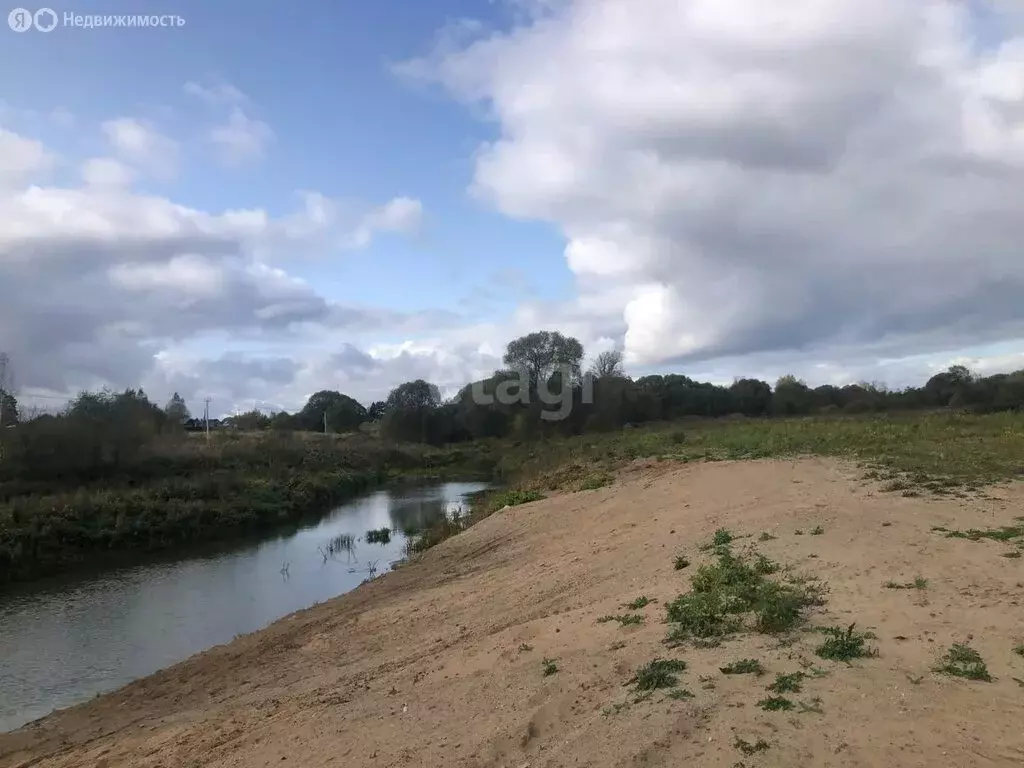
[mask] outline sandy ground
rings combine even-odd
[[[427,553],[418,561],[327,604],[314,607],[108,695],[0,737],[0,766],[181,767],[194,766],[443,766],[537,768],[544,766],[1018,766],[1024,763],[1024,683],[1024,658],[1011,652],[1024,638],[1024,560],[1000,557],[1008,545],[946,538],[930,530],[1005,525],[1024,512],[1024,487],[998,487],[984,500],[928,500],[881,493],[849,465],[810,460],[689,465],[636,464],[611,487],[553,498],[507,510]],[[645,625],[627,628],[595,620],[642,594],[665,601],[688,589],[690,573],[707,557],[697,551],[720,525],[742,534],[768,531],[779,538],[757,545],[765,554],[829,582],[828,604],[812,611],[811,624],[867,627],[876,633],[880,656],[846,665],[814,658],[818,633],[798,632],[788,648],[777,637],[746,635],[713,649],[665,648],[664,605],[648,605]],[[677,701],[661,695],[617,709],[631,698],[625,684],[638,666],[660,655],[689,661],[681,681],[696,697]],[[819,664],[829,675],[807,681],[800,699],[820,697],[823,713],[766,712],[755,706],[775,674],[799,670],[801,659]],[[970,640],[997,679],[989,684],[939,676],[929,670],[951,642]],[[717,667],[743,657],[758,657],[770,671],[765,677],[721,675]],[[929,580],[925,590],[886,590],[888,580],[907,581],[919,575]],[[749,757],[735,747],[737,738],[771,746]],[[677,552],[694,560],[689,570],[673,570]],[[555,659],[559,672],[542,676],[543,657]],[[818,525],[823,535],[793,535]]]

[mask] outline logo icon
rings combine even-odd
[[[25,32],[32,28],[33,24],[33,15],[31,11],[23,8],[15,8],[8,14],[8,23],[10,28],[16,32]]]
[[[51,32],[57,25],[58,21],[56,13],[51,8],[41,8],[35,12],[33,19],[34,25],[36,29],[42,32]]]

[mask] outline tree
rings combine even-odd
[[[164,409],[169,421],[172,425],[179,426],[190,418],[190,412],[183,398],[176,392],[175,392],[167,404]]]
[[[766,415],[770,412],[772,404],[772,392],[770,387],[766,382],[755,379],[738,379],[731,386],[729,390],[733,401],[733,408],[738,412],[751,417]]]
[[[581,343],[573,337],[567,337],[556,331],[537,331],[513,340],[508,343],[503,360],[506,366],[525,371],[528,376],[531,388],[535,388],[539,381],[548,379],[561,367],[568,368],[573,383],[579,380],[584,352]]]
[[[367,414],[368,420],[374,422],[378,421],[383,417],[387,407],[385,401],[374,401],[368,409]]]
[[[593,376],[598,379],[607,378],[625,378],[623,366],[623,356],[621,352],[617,350],[609,350],[599,354],[592,365],[590,371]]]
[[[336,391],[322,390],[311,395],[306,404],[296,417],[302,429],[313,431],[323,431],[326,416],[327,430],[331,432],[342,432],[356,430],[367,418],[366,408],[353,398]]]
[[[777,414],[784,415],[799,415],[809,413],[814,405],[814,395],[804,382],[791,375],[786,375],[779,378],[776,384],[772,400],[773,411]]]
[[[406,409],[435,408],[440,406],[441,402],[440,392],[437,386],[422,379],[406,382],[396,387],[389,393],[386,403],[387,409]]]

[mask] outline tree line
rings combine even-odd
[[[325,390],[314,393],[298,412],[265,413],[255,410],[226,419],[221,424],[245,431],[301,431],[345,433],[374,422],[383,437],[401,441],[440,444],[487,438],[513,437],[521,439],[619,429],[625,426],[686,417],[760,417],[842,413],[850,414],[950,407],[980,411],[1015,410],[1024,406],[1024,371],[980,377],[959,364],[931,377],[923,386],[894,390],[875,384],[824,385],[812,388],[791,374],[774,383],[743,377],[726,386],[697,381],[680,374],[651,375],[633,379],[624,374],[620,352],[603,352],[584,370],[584,349],[578,340],[552,331],[537,331],[509,342],[503,358],[505,367],[485,379],[468,384],[452,397],[444,400],[437,386],[421,379],[400,384],[385,399],[366,406],[339,391]],[[71,464],[117,463],[117,456],[137,450],[156,435],[179,430],[191,418],[185,401],[176,393],[162,409],[140,389],[121,392],[82,393],[61,413],[28,420],[2,440],[8,459],[20,457],[22,467],[74,453]],[[16,397],[8,388],[0,388],[0,422],[5,426],[19,425]],[[6,360],[0,372],[11,369]],[[563,417],[550,418],[557,409]]]

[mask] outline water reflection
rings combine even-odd
[[[338,508],[315,525],[233,549],[180,560],[125,568],[67,583],[40,586],[0,597],[0,731],[12,729],[57,708],[79,702],[175,663],[199,651],[263,627],[279,617],[353,589],[364,580],[382,574],[403,556],[408,534],[426,529],[441,516],[459,513],[468,495],[487,487],[481,483],[452,483],[372,493]],[[386,542],[368,543],[366,532],[384,527],[393,532]]]

